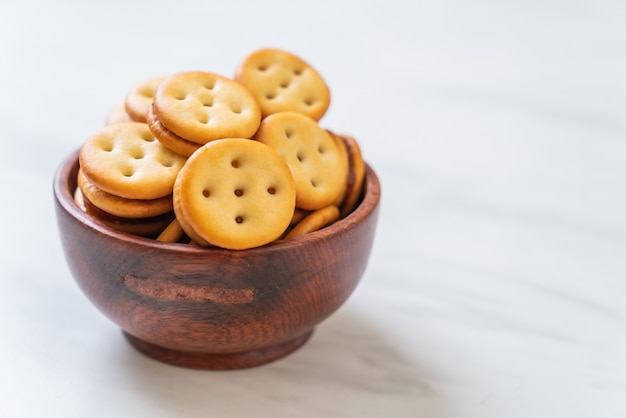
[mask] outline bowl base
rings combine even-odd
[[[312,335],[313,329],[301,335],[283,343],[260,349],[236,353],[208,353],[179,351],[162,347],[146,342],[123,331],[124,336],[131,345],[140,352],[152,358],[162,362],[177,366],[195,369],[216,370],[233,370],[259,366],[279,359],[286,356],[301,347]]]

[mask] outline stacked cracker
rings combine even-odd
[[[279,239],[290,239],[322,228],[349,214],[359,202],[365,167],[358,144],[352,137],[334,134],[318,125],[330,105],[330,92],[325,82],[314,68],[295,55],[277,49],[261,49],[246,57],[231,78],[207,72],[182,72],[166,77],[155,77],[138,84],[127,96],[122,110],[120,106],[109,115],[106,126],[86,141],[79,154],[80,170],[76,200],[86,211],[118,229],[167,242],[192,242],[198,245],[237,249],[257,247]],[[155,224],[153,229],[127,228],[128,224]]]
[[[80,166],[76,199],[86,211],[113,227],[122,231],[144,236],[151,236],[161,231],[173,219],[172,189],[178,173],[185,162],[185,158],[162,146],[144,123],[127,122],[109,125],[97,132],[85,141],[79,153]]]

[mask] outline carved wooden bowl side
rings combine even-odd
[[[203,248],[188,245],[163,243],[117,231],[92,218],[77,207],[73,200],[78,162],[75,152],[59,168],[53,181],[58,225],[65,256],[71,272],[83,292],[100,311],[119,326],[133,346],[153,358],[180,366],[209,369],[231,369],[255,366],[283,357],[299,347],[307,340],[315,326],[339,308],[354,290],[365,270],[374,238],[380,202],[380,184],[374,171],[368,166],[362,202],[349,216],[322,230],[287,241],[278,241],[259,248],[240,251]]]

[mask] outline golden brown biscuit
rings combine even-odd
[[[116,123],[133,122],[133,121],[126,111],[124,103],[120,103],[112,109],[107,116],[105,120],[105,125],[110,125]]]
[[[351,136],[343,134],[339,136],[345,144],[349,160],[349,171],[346,192],[342,203],[340,207],[341,217],[344,217],[351,213],[357,205],[361,196],[365,174],[365,163],[362,156],[361,150],[357,141]]]
[[[296,207],[293,214],[292,218],[290,222],[290,225],[294,225],[298,223],[312,211],[302,209]]]
[[[314,68],[300,58],[286,51],[268,48],[255,51],[244,59],[237,69],[234,78],[240,82],[250,90],[261,106],[263,117],[283,111],[294,111],[305,115],[317,121],[324,115],[330,104],[330,91],[324,80]]]
[[[344,160],[347,167],[346,174],[346,178],[344,184],[343,190],[339,193],[337,197],[333,203],[336,207],[340,208],[344,200],[346,195],[349,178],[350,165],[348,153],[344,141],[336,134],[330,130],[326,130],[331,137],[332,137],[340,152],[341,158]]]
[[[185,233],[176,218],[159,234],[159,236],[155,239],[162,242],[166,242],[173,243],[178,242]]]
[[[74,197],[74,201],[79,208],[83,211],[86,212],[86,208],[85,204],[84,197],[80,188],[81,187],[76,187],[73,197]]]
[[[155,238],[160,232],[164,230],[174,217],[173,211],[158,216],[145,218],[127,218],[116,216],[100,209],[91,203],[87,198],[83,196],[81,190],[77,187],[74,197],[76,204],[89,215],[111,228],[121,232],[148,238]]]
[[[136,85],[127,95],[124,103],[126,112],[133,121],[142,122],[146,123],[146,115],[148,107],[151,106],[154,96],[155,91],[158,86],[166,77],[159,76],[146,79]]]
[[[170,150],[161,144],[154,136],[146,124],[136,122],[132,123],[120,123],[106,126],[95,133],[84,142],[79,153],[79,160],[81,168],[86,176],[100,189],[111,194],[129,199],[155,199],[172,194],[173,185],[179,171],[185,162],[186,158]]]
[[[264,118],[254,139],[271,147],[283,158],[291,170],[296,186],[296,207],[308,210],[316,210],[333,203],[344,190],[348,167],[339,148],[331,136],[312,119],[296,112],[279,112]]]
[[[325,227],[336,221],[340,217],[339,209],[333,205],[328,206],[314,211],[298,222],[285,237],[285,239],[290,239],[316,231]]]
[[[259,106],[252,94],[241,84],[233,80],[216,74],[205,72],[185,72],[175,74],[165,79],[156,90],[154,101],[154,112],[158,119],[165,128],[183,139],[200,144],[204,144],[213,140],[223,138],[249,138],[253,136],[257,129],[261,119],[261,114]]]
[[[203,146],[191,156],[179,174],[174,187],[174,209],[178,220],[182,228],[193,241],[202,245],[210,244],[229,249],[243,249],[261,246],[278,238],[288,226],[295,208],[295,187],[289,169],[282,159],[270,148],[263,144],[254,140],[238,138],[230,138],[210,142]]]
[[[153,105],[148,107],[147,118],[147,122],[150,129],[154,136],[165,146],[171,150],[183,156],[188,157],[196,151],[201,145],[184,139],[176,135],[172,132],[166,129],[159,121],[154,112]]]
[[[137,219],[157,216],[169,212],[173,211],[173,205],[172,196],[168,195],[160,198],[147,200],[123,198],[106,192],[100,189],[91,182],[84,174],[82,170],[79,170],[77,181],[78,181],[78,186],[84,196],[88,199],[91,204],[108,213],[120,217]]]

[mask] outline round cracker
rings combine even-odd
[[[93,205],[110,214],[120,217],[137,219],[158,216],[173,210],[173,204],[171,195],[155,199],[144,200],[136,199],[128,199],[113,195],[102,190],[96,186],[86,177],[81,169],[78,173],[78,186],[82,193]]]
[[[349,164],[348,180],[345,195],[342,203],[340,207],[341,217],[344,217],[351,213],[357,205],[361,197],[365,175],[365,171],[366,167],[359,144],[354,137],[343,134],[338,136],[343,142],[346,148]]]
[[[291,170],[296,186],[296,207],[308,210],[316,210],[333,203],[344,190],[348,167],[341,151],[331,136],[312,119],[304,115],[294,112],[280,112],[264,118],[254,139],[271,147],[283,158]]]
[[[267,48],[258,50],[247,56],[237,69],[234,78],[240,82],[250,90],[259,103],[264,117],[271,114],[284,111],[294,111],[308,116],[317,121],[325,114],[330,104],[330,91],[326,83],[319,73],[309,64],[297,56],[283,50]]]
[[[99,208],[82,195],[81,189],[77,187],[75,195],[75,200],[79,198],[80,204],[77,200],[77,204],[82,205],[83,210],[90,216],[102,223],[113,229],[130,234],[150,238],[155,238],[160,232],[164,230],[174,217],[173,211],[153,217],[141,218],[128,218],[116,216],[105,211]]]
[[[282,159],[270,148],[260,142],[241,138],[230,138],[211,142],[203,146],[191,156],[179,174],[174,187],[174,210],[181,226],[192,240],[200,244],[210,244],[229,249],[243,249],[261,246],[278,238],[288,227],[295,208],[295,186],[288,167]]]
[[[112,108],[106,117],[105,121],[105,125],[109,125],[117,123],[134,122],[126,111],[124,103],[122,102]]]
[[[345,161],[345,163],[348,168],[346,172],[346,178],[343,189],[338,195],[333,203],[336,207],[340,208],[345,199],[347,191],[348,183],[350,179],[349,178],[350,165],[348,153],[346,146],[343,140],[336,134],[330,130],[326,130],[333,139],[339,149],[341,158]]]
[[[184,72],[175,74],[167,78],[160,84],[155,93],[154,104],[154,111],[160,122],[170,131],[186,140],[200,144],[204,144],[216,139],[237,137],[242,138],[249,138],[253,136],[257,129],[261,119],[261,112],[258,104],[250,92],[241,84],[231,79],[216,74],[205,72]]]
[[[329,225],[339,219],[340,213],[338,208],[334,205],[330,205],[312,212],[305,217],[293,227],[293,228],[285,237],[285,239],[290,239],[316,231]]]
[[[86,212],[87,211],[85,203],[84,197],[80,188],[81,187],[76,187],[73,196],[75,204],[84,212]]]
[[[154,136],[165,146],[171,150],[183,156],[188,157],[196,151],[201,145],[184,139],[176,135],[172,132],[166,129],[160,122],[156,116],[153,105],[150,105],[147,114],[147,122],[150,129]]]
[[[162,76],[158,76],[145,79],[132,88],[126,97],[124,103],[126,111],[132,120],[145,123],[147,120],[146,116],[148,107],[151,106],[157,86],[166,78]]]
[[[185,233],[176,218],[157,236],[156,240],[163,242],[167,242],[172,243],[178,242]]]
[[[290,224],[292,226],[298,223],[308,215],[311,211],[306,210],[296,207],[293,214]]]
[[[129,199],[155,199],[172,194],[173,185],[177,175],[185,162],[186,158],[170,150],[161,144],[154,136],[146,124],[137,122],[131,122],[105,126],[95,133],[84,142],[79,153],[79,160],[81,168],[87,177],[100,189],[111,194]]]

